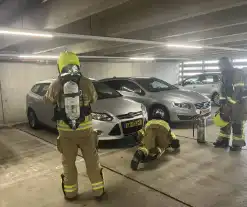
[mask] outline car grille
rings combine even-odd
[[[123,119],[127,119],[134,118],[134,117],[142,115],[142,111],[138,111],[140,112],[131,112],[127,114],[118,115],[117,118],[121,120]]]
[[[188,120],[192,120],[193,118],[193,116],[179,115],[178,114],[178,118],[181,120],[185,120],[183,121]]]
[[[206,102],[203,102],[195,104],[196,109],[205,109],[210,107],[211,105],[210,101]]]
[[[112,129],[109,134],[111,136],[116,136],[121,135],[121,133],[120,128],[118,124],[116,124]]]
[[[141,126],[135,126],[137,127],[127,128],[123,128],[123,132],[125,136],[126,135],[132,134],[138,131],[143,127]]]

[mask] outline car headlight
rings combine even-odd
[[[175,103],[174,101],[173,106],[176,107],[186,109],[191,109],[191,105],[188,103]]]
[[[143,115],[147,114],[147,110],[145,106],[142,104],[141,103],[141,107]]]
[[[92,115],[92,119],[103,121],[112,121],[113,119],[113,117],[105,113],[103,113],[93,112]]]

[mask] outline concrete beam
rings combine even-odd
[[[237,7],[199,16],[194,17],[189,19],[182,20],[175,22],[171,22],[138,31],[129,33],[123,35],[123,37],[128,38],[144,39],[162,41],[175,41],[186,42],[191,41],[196,39],[205,38],[222,35],[226,35],[234,33],[235,31],[242,32],[246,31],[246,24],[247,26],[246,15],[247,5]],[[92,54],[89,52],[99,51],[100,54],[113,54],[116,48],[111,46],[113,44],[103,44],[101,47],[100,43],[90,51],[81,51],[81,53],[85,53]],[[131,51],[137,48],[132,45],[128,47],[126,44],[123,48],[123,52],[127,51]],[[231,17],[234,13],[234,18]],[[106,53],[103,52],[107,49]],[[144,48],[147,46],[143,46]]]
[[[13,17],[17,17],[23,10],[23,9],[27,7],[30,2],[29,0],[5,0],[1,3],[0,8],[0,24],[3,25],[8,24],[10,20],[14,19],[13,18]]]
[[[172,4],[165,3],[160,0],[156,0],[152,1],[152,7],[150,7],[150,1],[146,0],[138,0],[134,2],[130,1],[120,6],[113,10],[108,10],[96,15],[92,18],[90,22],[94,25],[96,25],[93,30],[96,34],[122,35],[135,30],[153,26],[163,24],[161,25],[187,20],[195,19],[210,14],[215,14],[219,12],[243,5],[247,4],[247,1],[236,1],[230,0],[220,1],[214,0],[203,2],[198,7],[198,2],[194,2],[193,0],[188,0],[183,8],[177,6],[182,1],[178,0],[172,1]],[[89,52],[87,45],[98,45],[95,47],[99,48],[112,46],[113,45],[108,43],[101,45],[90,42],[80,46],[76,46],[76,50],[80,51],[80,53]],[[55,14],[49,15],[47,16],[55,21],[54,15],[58,17],[62,21],[66,23],[65,19],[58,15],[59,12],[55,11]],[[54,28],[50,23],[49,19],[45,21],[49,23],[45,25],[44,24],[44,28]],[[118,32],[114,32],[116,28],[118,28]],[[76,28],[81,28],[79,27],[71,27],[71,29]],[[86,51],[83,51],[83,48],[86,48]],[[78,33],[79,32],[83,31],[78,29]],[[74,2],[70,2],[72,6]],[[198,13],[194,13],[195,10]],[[186,14],[192,14],[190,15],[184,15]],[[105,30],[102,28],[107,28]],[[149,15],[154,14],[156,15]]]
[[[76,21],[79,19],[83,19],[87,17],[107,9],[114,7],[129,0],[84,0],[83,2],[79,0],[69,0],[71,1],[63,0],[52,0],[54,1],[49,1],[42,6],[29,12],[25,15],[20,18],[15,20],[10,26],[10,27],[30,29],[44,29],[53,30],[62,26]],[[10,40],[1,38],[0,41],[0,49],[11,45],[20,43],[25,40],[29,40],[26,38],[15,38],[15,41]],[[80,27],[75,28],[77,32],[79,29],[81,34],[84,32],[83,28],[85,28],[81,23]],[[65,29],[66,27],[60,29],[60,31]]]
[[[190,41],[194,43],[195,42],[200,44],[201,43],[205,44],[206,45],[217,45],[219,46],[226,43],[230,43],[242,41],[247,40],[247,32],[244,32],[244,33],[228,35],[221,36],[209,38],[201,39],[192,41]]]
[[[124,35],[124,37],[133,38],[146,39],[150,39],[160,41],[187,42],[205,38],[210,38],[215,36],[226,35],[230,35],[236,33],[236,31],[241,33],[247,31],[247,26],[246,15],[247,5],[245,6],[238,7],[211,14],[202,16],[190,19],[179,21],[175,23],[170,23],[157,26],[147,29],[142,30]],[[94,50],[101,54],[115,54],[115,48],[111,49],[111,45],[102,47],[101,48],[99,44]],[[128,48],[127,44],[126,46],[122,47],[122,52],[136,50],[137,48],[130,44]],[[146,48],[146,45],[138,48],[139,49]],[[234,18],[231,17],[234,13]],[[118,48],[119,53],[120,48]]]
[[[146,28],[152,27],[156,25],[161,25],[165,23],[177,22],[182,20],[189,19],[221,11],[240,6],[247,4],[247,1],[241,0],[220,0],[201,1],[199,4],[198,1],[190,0],[183,1],[179,0],[173,0],[169,2],[160,0],[152,0],[152,7],[149,0],[139,0],[132,4],[125,4],[125,7],[119,7],[119,11],[114,10],[109,12],[108,13],[104,12],[98,15],[101,20],[101,27],[106,29],[105,35],[109,35],[116,36],[128,33]]]

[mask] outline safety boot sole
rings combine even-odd
[[[242,149],[242,147],[236,146],[231,146],[230,149],[232,151],[241,151]]]
[[[228,148],[229,146],[229,141],[227,140],[228,141],[224,140],[222,141],[217,141],[213,143],[214,147],[217,148]]]
[[[144,157],[145,157],[143,153],[141,151],[137,150],[134,155],[131,161],[131,169],[135,171],[138,169],[138,166],[140,162],[144,161]]]
[[[106,195],[106,193],[104,189],[103,192],[100,196],[95,196],[95,200],[98,201],[102,201],[102,200]]]

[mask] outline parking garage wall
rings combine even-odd
[[[14,123],[26,121],[26,103],[25,105],[27,91],[28,92],[34,83],[41,80],[52,78],[57,76],[57,71],[55,65],[36,64],[28,63],[0,63],[0,73],[1,91],[3,107],[2,106],[0,109],[0,125],[1,123],[1,119],[3,124],[3,115],[5,124],[10,123]],[[4,109],[2,114],[2,108]]]
[[[89,63],[83,63],[83,68],[82,70],[85,75],[85,76],[90,77],[97,79],[112,77],[117,76],[115,77],[132,76],[153,76],[164,80],[172,84],[173,84],[177,83],[179,74],[179,63],[177,62],[159,62],[151,63],[153,62],[141,63],[101,63],[103,62],[97,63],[93,63],[87,62]]]
[[[0,81],[1,85],[0,98],[3,101],[0,101],[0,125],[5,124],[22,122],[26,122],[26,95],[33,85],[38,81],[57,77],[57,70],[55,64],[46,64],[26,63],[0,62]],[[116,76],[155,76],[165,80],[171,83],[175,83],[178,79],[179,69],[178,63],[98,63],[87,62],[82,64],[83,66],[82,71],[85,76],[97,79]]]

